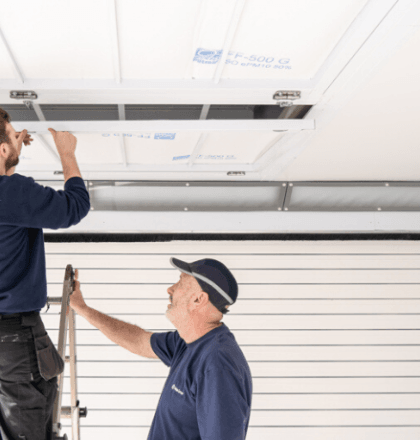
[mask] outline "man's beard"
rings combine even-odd
[[[16,151],[12,151],[9,156],[6,160],[5,165],[6,172],[7,172],[12,168],[18,165],[19,161],[19,157]]]

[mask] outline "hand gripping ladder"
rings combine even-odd
[[[58,392],[54,403],[53,418],[53,440],[67,440],[67,435],[60,436],[61,425],[60,421],[60,417],[72,419],[72,440],[80,440],[80,417],[87,417],[87,408],[79,408],[79,403],[77,397],[76,349],[75,330],[75,312],[69,305],[70,296],[73,292],[74,288],[74,271],[72,265],[68,264],[66,268],[63,289],[63,293],[62,297],[54,297],[48,298],[49,303],[58,305],[61,304],[61,310],[59,334],[58,346],[57,350],[63,361],[70,363],[71,397],[71,407],[61,407],[62,398],[64,371],[58,377]],[[69,324],[69,334],[70,356],[65,356],[67,337],[67,328]],[[67,309],[69,309],[69,313],[67,316]]]

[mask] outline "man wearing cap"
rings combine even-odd
[[[70,306],[114,342],[132,352],[144,357],[158,359],[170,368],[149,433],[148,440],[178,439],[189,440],[245,440],[249,422],[252,392],[252,379],[248,364],[233,335],[225,324],[220,322],[228,307],[236,302],[238,291],[236,280],[224,264],[214,259],[204,259],[189,263],[171,257],[170,263],[181,272],[179,281],[167,289],[171,301],[165,315],[176,327],[176,331],[157,333],[148,332],[134,325],[117,320],[87,306],[80,291],[80,283],[76,280],[74,293],[70,297]]]

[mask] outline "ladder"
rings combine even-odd
[[[61,310],[59,334],[58,345],[57,350],[64,362],[70,364],[71,398],[71,407],[61,406],[62,402],[62,398],[64,371],[58,377],[58,392],[54,403],[53,418],[53,440],[68,440],[67,435],[60,436],[61,426],[60,417],[72,419],[72,440],[80,440],[80,418],[87,416],[87,408],[80,408],[77,398],[76,348],[75,331],[75,312],[69,305],[70,296],[73,292],[74,288],[74,277],[75,273],[71,264],[66,267],[63,288],[63,293],[62,297],[48,297],[48,303],[59,305],[61,304]],[[67,337],[67,328],[69,324],[69,336],[70,356],[65,356]]]

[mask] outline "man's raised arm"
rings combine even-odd
[[[47,129],[50,131],[53,137],[59,155],[62,163],[63,168],[64,180],[65,182],[73,177],[82,177],[81,173],[76,160],[75,153],[77,138],[69,132],[57,132],[51,128]]]
[[[70,295],[70,305],[79,315],[83,317],[92,325],[97,328],[108,338],[115,343],[133,353],[144,357],[158,359],[151,346],[150,340],[153,333],[146,331],[135,325],[118,320],[102,313],[86,305],[80,290],[80,282],[77,281],[78,275],[78,271],[76,269],[75,291]]]

